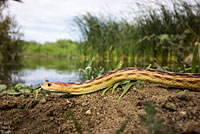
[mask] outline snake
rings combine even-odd
[[[113,70],[97,77],[93,79],[82,82],[69,83],[59,82],[45,82],[41,84],[40,83],[41,88],[48,91],[61,92],[70,93],[68,94],[76,95],[90,93],[103,89],[123,80],[140,80],[163,85],[176,88],[187,89],[196,91],[200,91],[200,73],[181,73],[165,71],[154,69],[148,68],[130,67],[126,67],[128,68],[124,68]]]

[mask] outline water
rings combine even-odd
[[[2,83],[7,85],[11,85],[13,83],[20,83],[24,85],[32,85],[39,84],[44,82],[48,79],[49,81],[56,82],[76,82],[80,81],[81,76],[79,71],[77,71],[81,68],[85,68],[88,64],[90,62],[81,61],[78,59],[69,59],[49,58],[24,58],[20,60],[20,61],[12,63],[1,63],[0,66],[0,84]],[[112,62],[114,61],[106,61],[100,62],[94,61],[94,66],[98,68],[100,66],[104,67],[106,71],[111,69],[112,67],[116,65],[117,64]]]
[[[46,80],[52,81],[57,82],[55,81],[64,82],[75,82],[79,81],[80,77],[79,71],[73,70],[65,71],[61,71],[54,69],[46,69],[43,67],[38,67],[40,68],[32,69],[24,69],[19,71],[20,74],[24,74],[21,76],[20,76],[20,80],[23,81],[24,86],[25,85],[29,85],[42,83]],[[13,79],[17,79],[19,76],[14,74],[12,76]]]
[[[4,63],[0,64],[0,83],[10,85],[13,83],[20,83],[24,85],[33,85],[42,83],[46,80],[57,82],[75,82],[80,81],[81,76],[78,70],[78,69],[83,67],[82,63],[77,59],[70,60],[68,59],[47,59],[29,58],[25,58],[21,60],[21,61],[13,63]]]
[[[81,76],[78,70],[81,68],[85,68],[88,64],[88,62],[82,61],[78,59],[71,59],[45,58],[25,58],[17,62],[11,63],[1,63],[0,66],[0,84],[2,83],[7,85],[11,85],[13,83],[20,83],[24,85],[30,85],[39,84],[44,82],[48,79],[49,81],[56,82],[75,82],[80,81]],[[102,67],[107,71],[115,68],[119,61],[105,60],[107,61],[94,61],[93,65],[95,68]],[[128,63],[123,62],[123,67],[128,67],[137,65],[132,62],[126,62]],[[139,67],[146,66],[150,65],[148,64],[140,63]]]

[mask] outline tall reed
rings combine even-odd
[[[155,57],[160,62],[164,61],[164,62],[176,59],[183,60],[185,56],[191,53],[194,45],[195,39],[192,34],[189,30],[186,25],[187,23],[200,36],[200,3],[196,1],[192,4],[190,2],[182,0],[174,1],[173,0],[168,3],[155,3],[153,7],[158,7],[156,8],[151,8],[144,4],[138,3],[137,2],[137,6],[142,10],[142,15],[137,12],[133,11],[133,15],[135,13],[137,17],[129,18],[129,21],[125,18],[121,18],[120,20],[116,20],[111,17],[106,17],[102,15],[93,15],[90,13],[76,17],[75,21],[82,34],[81,40],[82,42],[81,49],[86,57],[97,57],[102,59],[111,58],[116,58],[131,59],[137,61],[152,61]]]

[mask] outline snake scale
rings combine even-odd
[[[123,68],[111,71],[98,77],[94,79],[83,82],[70,83],[52,82],[46,82],[41,84],[41,88],[45,90],[52,91],[61,92],[65,92],[71,94],[84,94],[94,92],[112,85],[117,82],[124,80],[139,80],[146,81],[154,83],[158,83],[164,85],[172,87],[189,89],[192,90],[200,91],[200,74],[198,73],[180,73],[163,71],[147,68],[141,68],[130,67],[126,68]]]

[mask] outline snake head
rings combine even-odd
[[[41,84],[40,85],[43,90],[45,90],[53,92],[67,92],[67,90],[66,90],[69,86],[71,84],[67,83],[55,82],[45,82]]]

